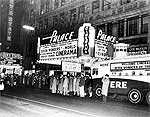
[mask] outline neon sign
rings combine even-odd
[[[83,50],[84,55],[85,54],[89,54],[89,26],[85,26],[84,29],[84,40],[83,47],[84,45]]]
[[[57,30],[54,30],[51,36],[49,37],[42,38],[42,40],[46,40],[49,39],[50,41],[49,40],[50,45],[52,43],[58,43],[64,41],[71,40],[73,36],[74,32],[64,34],[60,35],[57,35]]]
[[[8,21],[8,25],[7,34],[7,41],[11,41],[12,30],[13,16],[14,2],[14,0],[10,0],[9,7]]]
[[[99,30],[97,37],[98,40],[103,40],[101,41],[108,42],[115,43],[116,39],[117,38],[113,36],[109,36],[105,34],[103,34],[102,30]]]

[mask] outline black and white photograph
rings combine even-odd
[[[0,0],[0,117],[150,117],[150,0]]]

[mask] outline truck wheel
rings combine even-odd
[[[137,89],[131,89],[128,94],[128,98],[130,102],[136,104],[141,102],[143,98],[142,95],[142,93]]]
[[[96,97],[100,97],[102,95],[101,92],[102,94],[102,89],[99,87],[97,87],[95,91]]]
[[[150,90],[146,95],[146,101],[150,106]]]

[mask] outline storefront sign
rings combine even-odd
[[[8,25],[7,34],[7,41],[11,41],[12,28],[13,16],[14,4],[14,0],[10,0],[9,7],[8,21]]]
[[[150,69],[150,61],[134,61],[132,62],[125,62],[115,63],[111,63],[111,70],[114,71],[130,70],[135,70],[146,69]]]
[[[94,49],[95,35],[95,31],[94,27],[92,27],[90,23],[84,23],[83,26],[82,25],[79,29],[78,36],[78,56],[92,56],[93,58],[94,54]]]
[[[20,54],[10,53],[5,52],[1,52],[0,55],[0,65],[20,65],[22,60],[22,56]]]
[[[108,42],[115,43],[116,39],[117,38],[113,36],[109,36],[105,34],[103,34],[102,30],[99,30],[97,37],[97,40],[102,40],[100,41]]]
[[[62,71],[73,72],[81,72],[81,64],[77,63],[68,62],[62,61]]]
[[[147,54],[148,50],[148,47],[147,46],[143,46],[141,47],[129,47],[128,52],[129,57],[130,56],[135,55],[142,55]]]
[[[59,58],[66,57],[70,57],[77,56],[77,41],[71,41],[73,42],[69,42],[60,44],[55,44],[54,46],[48,45],[50,46],[41,46],[40,49],[40,60],[48,60],[56,58],[56,59]]]

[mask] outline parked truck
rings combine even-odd
[[[105,74],[109,74],[110,79],[109,90],[109,95],[111,95],[111,94],[116,96],[119,95],[123,95],[127,96],[128,100],[132,103],[136,104],[137,103],[142,103],[145,99],[147,103],[150,104],[150,54],[145,54],[147,55],[143,55],[127,56],[127,57],[110,60],[98,61],[93,63],[91,67],[92,76],[93,80],[93,90],[96,97],[100,97],[101,96],[102,84],[101,80],[102,78]]]

